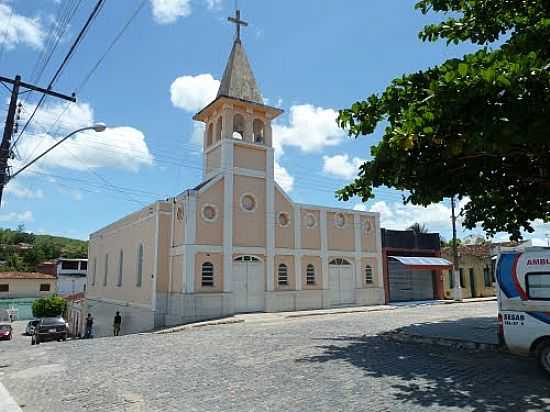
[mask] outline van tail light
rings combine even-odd
[[[504,326],[502,313],[501,315],[499,312],[498,317],[498,329],[497,333],[498,337],[499,345],[502,345],[501,346],[505,344],[504,337]]]

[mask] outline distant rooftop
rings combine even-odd
[[[37,272],[0,272],[0,279],[56,279],[55,275]]]

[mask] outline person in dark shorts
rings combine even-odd
[[[119,336],[121,325],[121,319],[120,312],[117,311],[113,322],[113,332],[114,336]]]
[[[86,327],[85,338],[92,338],[93,318],[91,314],[89,312],[86,319]]]

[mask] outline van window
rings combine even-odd
[[[550,273],[528,273],[526,277],[528,298],[535,300],[550,300]]]

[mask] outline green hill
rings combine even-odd
[[[16,270],[19,271],[34,271],[40,262],[60,257],[73,258],[87,258],[88,242],[80,240],[56,236],[46,235],[39,235],[25,232],[24,227],[20,226],[17,230],[5,229],[0,229],[0,271]]]

